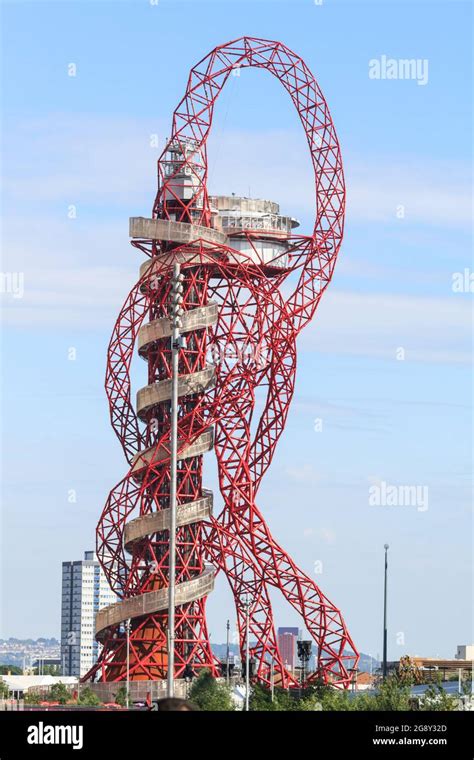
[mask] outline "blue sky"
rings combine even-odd
[[[298,382],[288,424],[258,501],[277,539],[342,610],[357,647],[376,656],[381,651],[383,543],[390,543],[389,658],[409,654],[453,656],[456,645],[472,641],[470,597],[472,540],[470,511],[471,415],[471,294],[452,292],[452,275],[470,267],[471,108],[470,5],[456,2],[389,3],[295,2],[160,2],[156,6],[146,2],[3,2],[3,272],[24,272],[24,298],[3,292],[3,492],[2,551],[3,595],[1,636],[59,635],[61,560],[77,559],[94,544],[94,528],[109,490],[126,473],[125,462],[109,423],[103,384],[106,348],[116,315],[137,276],[140,258],[128,242],[128,216],[149,215],[155,192],[157,148],[149,144],[155,133],[161,146],[168,135],[172,112],[183,93],[189,69],[213,47],[245,34],[280,40],[301,55],[317,78],[329,104],[341,144],[348,191],[346,235],[334,277],[314,321],[299,338]],[[311,231],[313,188],[303,132],[284,90],[267,73],[248,69],[230,79],[218,103],[209,149],[211,191],[270,198],[301,220],[303,233]],[[381,481],[429,488],[429,508],[369,506],[369,486]],[[369,60],[382,57],[428,59],[429,81],[369,79]],[[207,605],[213,641],[225,640],[225,617],[236,619],[223,577]],[[276,625],[300,625],[300,619],[274,594]],[[206,457],[206,484],[217,490],[213,462]],[[144,368],[136,360],[136,385],[144,384]],[[69,63],[77,64],[77,76],[67,76]],[[314,432],[316,417],[323,419],[322,432]],[[76,361],[68,361],[68,348],[76,348]],[[68,503],[69,490],[76,491],[76,503]],[[76,207],[76,219],[67,217],[70,205]],[[314,576],[316,562],[322,562],[323,572]]]

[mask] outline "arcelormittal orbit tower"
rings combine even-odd
[[[316,668],[308,677],[345,687],[359,658],[339,610],[272,537],[257,495],[284,428],[294,390],[296,366],[296,336],[313,317],[321,297],[332,276],[343,234],[345,191],[340,148],[325,98],[309,69],[299,57],[280,42],[245,37],[215,48],[191,70],[184,96],[174,112],[171,135],[158,162],[158,189],[151,217],[130,219],[131,244],[145,255],[138,280],[121,309],[109,344],[106,381],[111,420],[129,465],[126,475],[111,491],[97,526],[97,555],[119,602],[98,612],[95,635],[103,647],[98,662],[85,679],[124,681],[128,670],[130,681],[154,681],[168,678],[168,641],[172,642],[175,680],[206,667],[218,676],[220,665],[211,651],[204,608],[218,572],[225,573],[235,600],[241,650],[244,654],[248,629],[254,678],[269,684],[271,672],[282,686],[297,686],[296,675],[286,668],[278,648],[269,589],[277,589],[298,613],[313,642]],[[297,220],[282,214],[275,200],[207,195],[207,144],[216,100],[234,68],[257,67],[276,77],[292,99],[306,135],[315,184],[315,223],[311,235],[296,235]],[[130,367],[136,350],[147,367],[147,381],[132,401]],[[205,460],[217,457],[220,496],[206,489]],[[174,626],[169,626],[169,578],[175,577]],[[176,478],[172,477],[173,445],[173,411],[177,427]],[[177,377],[177,408],[172,407],[173,377]],[[170,529],[175,525],[176,551],[170,552]],[[265,401],[259,418],[255,411],[257,394]]]

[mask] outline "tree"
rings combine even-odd
[[[274,709],[278,711],[298,711],[298,701],[293,693],[285,689],[281,688],[275,689],[275,694],[274,701],[275,705]]]
[[[44,697],[39,694],[35,692],[29,691],[27,691],[24,695],[24,700],[25,704],[35,704],[33,705],[39,704],[40,701],[43,701]]]
[[[422,683],[423,678],[422,673],[418,665],[407,655],[400,658],[398,669],[398,677],[400,682],[409,685]]]
[[[447,693],[440,684],[430,686],[425,690],[421,704],[421,710],[426,711],[452,711],[457,709],[458,698]]]
[[[305,698],[311,696],[316,696],[322,699],[326,695],[331,691],[331,687],[321,678],[319,677],[312,682],[311,685],[306,687],[303,694]]]
[[[272,702],[271,695],[271,691],[262,685],[257,683],[252,687],[249,702],[249,707],[250,711],[274,711],[278,709],[277,698]]]
[[[348,708],[355,711],[376,711],[380,709],[378,706],[377,697],[378,695],[373,694],[363,691],[356,694],[348,703],[352,706]]]
[[[58,676],[61,669],[59,665],[53,665],[49,664],[41,666],[41,675],[47,675]],[[33,670],[34,674],[36,675],[40,674],[40,667],[36,666]]]
[[[78,703],[80,705],[95,706],[101,703],[99,699],[95,693],[94,693],[90,687],[86,687],[81,691],[79,696]]]
[[[324,711],[347,711],[357,709],[354,704],[354,700],[350,698],[348,690],[343,690],[329,687],[318,699]]]
[[[208,670],[203,670],[192,685],[189,694],[189,700],[198,706],[201,710],[208,711],[234,711],[234,706],[230,691],[227,686],[218,682]]]
[[[321,703],[318,693],[318,687],[310,687],[304,691],[304,695],[302,699],[298,699],[298,693],[293,690],[292,692],[278,687],[274,689],[274,698],[272,702],[270,689],[260,684],[255,684],[252,688],[249,703],[249,707],[251,711],[309,711],[321,709]]]
[[[126,706],[127,696],[127,690],[125,685],[121,685],[118,690],[114,698],[115,702],[121,706],[124,707]]]
[[[70,692],[67,686],[63,682],[59,682],[52,685],[48,697],[48,701],[55,701],[61,704],[65,704],[70,698]]]
[[[322,700],[315,694],[311,694],[298,701],[296,709],[299,711],[321,711],[324,709]]]
[[[23,671],[20,667],[12,665],[5,664],[1,664],[0,667],[0,675],[22,675]]]
[[[411,700],[411,685],[406,676],[402,684],[396,674],[388,676],[380,685],[376,697],[376,710],[387,711],[409,711],[412,705]]]
[[[472,676],[473,675],[468,672],[464,678],[462,680],[462,684],[461,688],[463,696],[469,696],[473,693],[472,682]]]

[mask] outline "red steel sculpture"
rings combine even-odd
[[[308,677],[346,688],[359,658],[341,614],[309,576],[302,572],[274,539],[257,504],[258,490],[285,425],[295,384],[297,335],[313,316],[334,269],[343,234],[345,190],[340,150],[333,123],[321,90],[303,60],[280,42],[244,37],[216,48],[191,70],[185,95],[174,112],[171,135],[158,162],[158,190],[151,219],[131,218],[132,244],[146,255],[139,278],[122,307],[108,349],[106,387],[112,424],[130,466],[126,476],[111,491],[97,527],[97,554],[107,579],[121,601],[97,613],[95,634],[102,647],[98,662],[83,680],[120,681],[126,679],[126,620],[131,620],[129,635],[130,680],[154,680],[167,678],[167,616],[169,569],[171,366],[171,277],[174,263],[180,262],[183,284],[179,377],[175,640],[175,679],[207,667],[217,676],[220,666],[210,648],[204,607],[219,570],[226,574],[235,600],[242,653],[246,646],[246,597],[250,608],[249,634],[255,679],[269,684],[272,664],[275,681],[288,688],[298,683],[282,660],[275,633],[269,587],[279,590],[300,616],[314,643],[316,670]],[[279,215],[276,202],[207,195],[207,143],[217,98],[231,73],[243,67],[263,68],[276,77],[290,95],[305,131],[314,170],[316,207],[314,231],[308,236],[292,234],[297,221]],[[213,494],[202,485],[203,454],[215,449],[223,509],[213,515]],[[131,400],[130,366],[136,345],[148,368],[148,384],[138,391],[135,408]],[[256,399],[263,399],[263,410],[256,420]]]

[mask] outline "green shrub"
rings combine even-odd
[[[91,706],[95,706],[101,703],[99,699],[95,693],[94,693],[90,687],[85,687],[80,693],[78,701],[78,704],[82,705]]]
[[[229,688],[224,684],[218,683],[217,681],[208,670],[203,670],[191,686],[188,699],[204,711],[232,711],[235,709]]]
[[[121,685],[118,690],[114,698],[114,701],[121,706],[124,707],[126,706],[127,696],[127,690],[125,685]]]
[[[49,694],[47,698],[48,701],[58,702],[61,704],[65,704],[69,700],[71,696],[70,691],[64,683],[59,682],[52,685]]]

